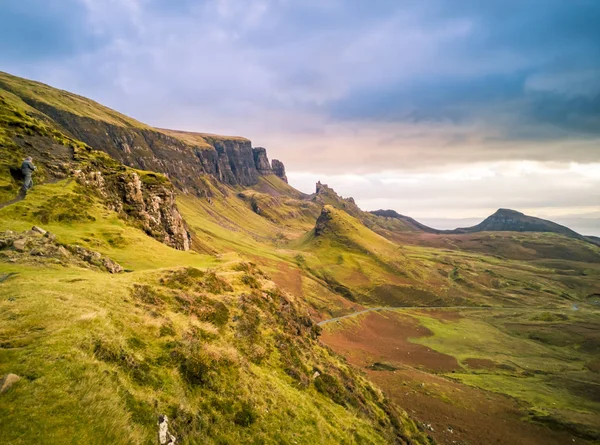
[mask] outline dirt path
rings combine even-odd
[[[25,198],[25,194],[21,192],[17,195],[17,197],[9,201],[2,203],[0,203],[0,209],[16,203],[24,199]]]

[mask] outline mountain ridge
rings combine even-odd
[[[598,245],[597,237],[586,236],[582,235],[567,227],[549,220],[527,215],[521,212],[510,209],[501,208],[476,225],[469,227],[465,227],[448,230],[442,230],[433,228],[425,225],[408,216],[402,215],[393,210],[382,210],[370,211],[371,214],[382,217],[400,220],[412,225],[417,229],[427,233],[436,234],[467,234],[483,232],[536,232],[557,233],[570,237],[585,240]]]

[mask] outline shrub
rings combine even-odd
[[[340,383],[337,378],[332,375],[324,373],[317,377],[314,381],[316,389],[321,393],[329,397],[336,403],[343,406],[346,406],[347,396],[343,387]]]
[[[234,421],[235,424],[240,426],[247,427],[255,423],[258,417],[256,410],[247,402],[242,402],[241,409],[235,414]]]
[[[248,274],[246,274],[242,276],[241,280],[242,284],[243,284],[253,289],[260,289],[261,287],[260,283],[255,277]]]

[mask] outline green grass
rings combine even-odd
[[[4,395],[0,410],[4,425],[15,425],[1,434],[8,443],[144,444],[155,440],[157,414],[167,414],[181,443],[390,443],[395,434],[414,437],[417,444],[428,442],[406,415],[389,405],[372,385],[315,341],[315,333],[308,318],[299,314],[296,303],[291,302],[257,265],[239,261],[239,255],[258,256],[268,249],[264,243],[233,238],[221,229],[222,240],[215,238],[214,248],[231,247],[231,254],[217,256],[173,250],[130,226],[92,197],[82,205],[71,206],[82,194],[75,182],[64,181],[35,187],[25,200],[0,210],[0,223],[5,230],[24,231],[37,224],[57,235],[60,243],[83,245],[113,258],[132,272],[115,275],[74,267],[65,267],[32,260],[12,264],[0,261],[0,272],[17,274],[0,284],[0,374],[17,373],[23,379]],[[333,393],[310,381],[314,369],[326,370],[333,380],[345,383]],[[269,253],[267,261],[284,262],[288,253]],[[245,216],[249,214],[242,200],[232,210]],[[189,211],[202,205],[197,199],[185,201]],[[269,223],[257,218],[255,227]]]
[[[17,77],[11,75],[6,73],[0,72],[0,88],[1,88],[21,97],[26,102],[33,104],[37,102],[51,106],[78,116],[85,117],[119,126],[129,126],[139,128],[151,128],[139,122],[87,98],[62,90],[56,89],[41,83]]]
[[[496,312],[492,311],[462,312],[463,318],[455,322],[442,321],[422,314],[414,315],[423,325],[433,332],[433,336],[417,338],[412,341],[457,358],[465,370],[447,374],[451,378],[466,384],[513,397],[522,402],[526,413],[531,412],[533,416],[554,418],[556,423],[569,424],[576,431],[583,432],[600,428],[596,415],[600,410],[600,402],[595,395],[600,382],[597,375],[587,369],[586,364],[595,358],[594,348],[586,352],[585,344],[598,344],[597,336],[585,337],[585,326],[599,322],[599,314],[594,311],[567,315],[568,309],[556,313],[550,318],[545,310],[512,311]],[[487,359],[496,365],[490,369],[473,369],[468,366],[467,359]],[[561,340],[569,330],[582,331],[583,335],[572,335],[567,342]],[[525,327],[535,335],[524,335],[516,327]],[[546,333],[544,340],[535,332],[542,328]],[[531,326],[531,319],[539,323]],[[562,341],[550,341],[551,337]],[[576,326],[583,326],[583,331]]]

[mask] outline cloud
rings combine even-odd
[[[358,200],[380,193],[376,176],[393,170],[395,177],[413,178],[414,174],[460,172],[467,166],[529,160],[545,164],[597,163],[600,158],[600,6],[596,0],[490,0],[403,0],[308,0],[301,2],[285,0],[105,0],[25,0],[4,6],[0,22],[0,64],[6,70],[88,96],[147,123],[158,126],[248,136],[257,145],[267,146],[271,157],[282,159],[291,173],[340,178],[344,173],[355,179]],[[556,208],[578,200],[597,198],[592,189],[538,190],[533,183],[538,207],[557,199]],[[450,211],[450,205],[460,208],[459,197],[483,208],[476,191],[466,187],[456,190],[457,200],[427,201],[425,192],[418,194],[424,202]],[[438,179],[421,188],[434,196],[463,182]],[[499,189],[511,189],[509,177],[502,175],[485,179]],[[542,177],[525,176],[522,188]],[[364,184],[356,175],[368,175],[370,183]]]
[[[481,220],[499,208],[510,208],[541,217],[573,222],[588,234],[600,234],[600,164],[550,163],[515,161],[477,163],[451,170],[439,169],[428,172],[410,172],[390,170],[364,175],[351,175],[347,174],[329,175],[293,172],[288,175],[291,184],[308,193],[314,192],[314,184],[318,180],[329,184],[344,197],[353,196],[360,207],[367,210],[386,209],[390,208],[441,228],[454,228],[465,222],[452,227],[452,221],[443,222],[443,218]]]
[[[0,17],[0,62],[27,62],[33,59],[38,60],[67,57],[83,49],[88,50],[94,47],[96,42],[93,37],[88,35],[83,24],[86,14],[85,9],[75,1],[41,0],[24,0],[16,2],[3,2]]]

